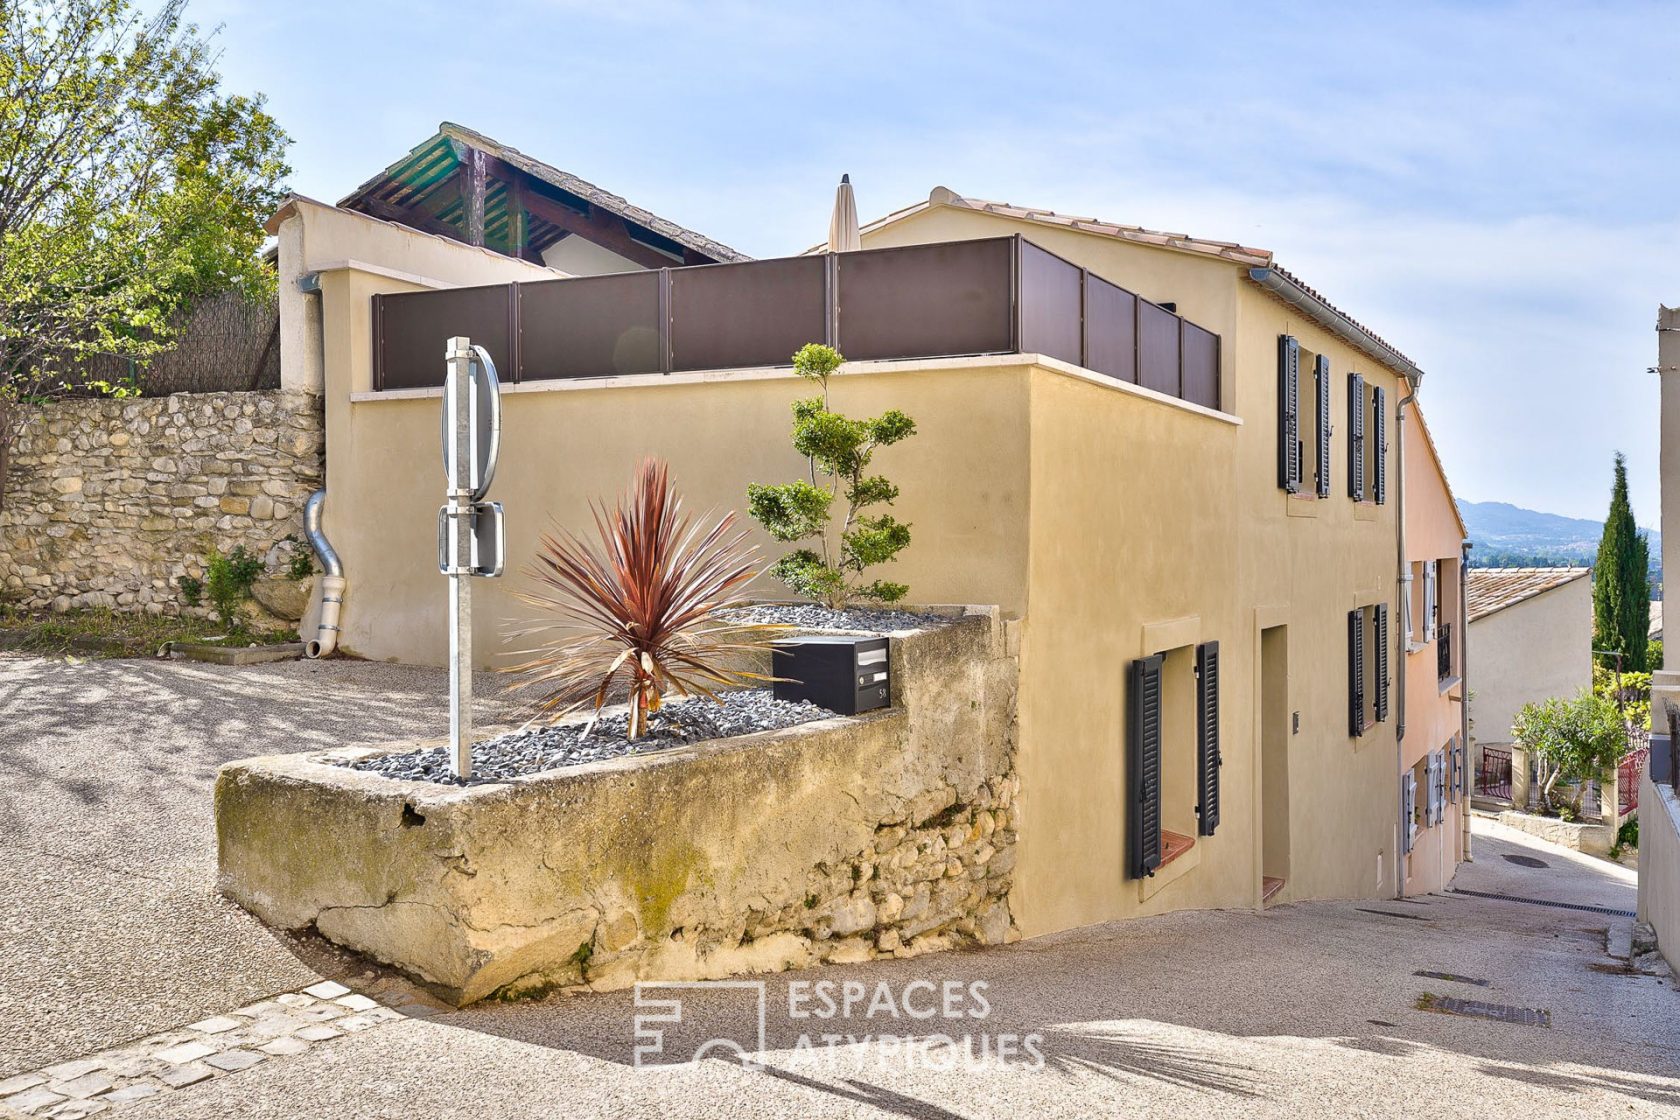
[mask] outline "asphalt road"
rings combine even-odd
[[[1195,912],[1083,930],[998,949],[826,969],[771,978],[766,986],[765,1048],[756,1066],[725,1060],[675,1063],[698,1040],[722,1035],[757,1046],[752,990],[687,993],[686,1023],[668,1027],[667,1054],[638,1069],[632,992],[483,1007],[398,1020],[118,1109],[133,1118],[762,1117],[1418,1116],[1427,1117],[1674,1116],[1680,1108],[1680,995],[1668,980],[1627,972],[1605,950],[1628,918],[1454,894],[1403,902],[1327,902],[1248,912]],[[176,663],[54,661],[0,659],[0,894],[0,1078],[177,1026],[331,975],[357,979],[316,944],[283,940],[215,895],[210,789],[217,764],[238,756],[440,732],[443,688],[438,673],[363,663],[289,664],[237,670]],[[1481,824],[1474,863],[1460,871],[1458,887],[1631,910],[1632,873]],[[900,1015],[791,1018],[789,983],[852,982],[873,996],[883,983]],[[1551,1028],[1420,1011],[1425,993],[1550,1011]],[[982,983],[986,1015],[915,1019],[904,1008],[950,981],[961,994]],[[939,1040],[945,1034],[987,1051],[978,1061]],[[1532,855],[1544,868],[1509,862],[1504,855]]]

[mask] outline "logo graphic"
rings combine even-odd
[[[766,989],[764,981],[722,980],[676,982],[645,981],[634,984],[634,1067],[683,1064],[713,1057],[732,1059],[751,1069],[761,1068],[758,1059],[766,1045]]]

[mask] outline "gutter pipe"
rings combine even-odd
[[[1412,586],[1412,573],[1406,548],[1405,419],[1407,406],[1416,400],[1417,382],[1408,378],[1408,384],[1412,391],[1398,401],[1396,421],[1397,575],[1402,610],[1396,612],[1396,618],[1408,620]],[[1410,626],[1406,625],[1405,632],[1398,635],[1399,652],[1396,688],[1396,756],[1395,773],[1398,783],[1403,773],[1403,743],[1406,727],[1406,684],[1411,642]],[[1405,876],[1402,854],[1403,843],[1398,832],[1395,856],[1395,898],[1403,898]],[[1398,784],[1394,801],[1397,812],[1400,804]],[[1409,828],[1409,822],[1402,820],[1398,824],[1401,831]]]
[[[324,534],[322,527],[322,512],[327,492],[324,488],[314,492],[307,501],[304,512],[304,526],[306,537],[323,570],[321,609],[316,638],[305,645],[305,657],[313,659],[329,656],[336,648],[340,629],[338,623],[346,584],[340,559]]]
[[[1382,342],[1367,330],[1280,270],[1270,267],[1249,269],[1248,276],[1250,280],[1303,313],[1342,339],[1381,363],[1403,373],[1415,394],[1421,383],[1423,372],[1417,365]]]
[[[1470,799],[1473,786],[1470,777],[1471,766],[1469,748],[1469,686],[1470,678],[1468,660],[1469,645],[1467,595],[1469,562],[1473,543],[1467,539],[1462,541],[1461,550],[1459,597],[1459,661],[1461,724],[1460,741],[1464,764],[1461,768],[1460,817],[1462,836],[1462,857],[1465,862],[1473,862]]]

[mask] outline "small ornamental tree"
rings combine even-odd
[[[865,569],[891,560],[910,543],[910,527],[887,513],[865,514],[866,508],[893,503],[900,489],[884,476],[868,474],[874,452],[915,434],[915,422],[896,408],[870,419],[854,420],[829,409],[829,378],[844,360],[834,348],[812,343],[801,348],[793,357],[796,373],[821,387],[822,395],[793,402],[793,445],[808,461],[809,478],[783,484],[748,485],[749,512],[778,542],[812,542],[782,557],[769,571],[799,594],[837,610],[857,598],[886,604],[901,600],[909,590],[904,584],[878,579],[864,581]],[[831,541],[830,523],[836,498],[844,501],[845,517]]]
[[[1535,755],[1538,762],[1542,807],[1549,812],[1566,807],[1558,802],[1555,790],[1560,782],[1574,785],[1575,795],[1566,805],[1575,820],[1581,813],[1581,789],[1586,781],[1603,776],[1618,764],[1627,744],[1627,729],[1614,702],[1594,694],[1589,688],[1573,700],[1555,698],[1522,707],[1511,729],[1514,739]]]

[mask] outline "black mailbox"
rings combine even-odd
[[[778,640],[773,645],[773,675],[778,678],[772,687],[776,700],[807,701],[845,716],[890,705],[889,639],[883,637],[824,635]]]

